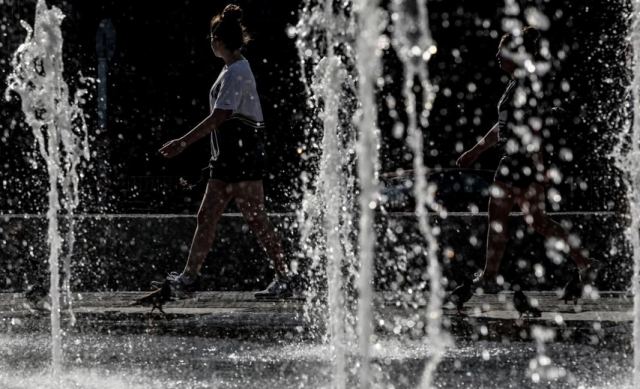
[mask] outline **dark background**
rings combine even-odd
[[[110,17],[117,33],[115,56],[110,64],[108,81],[109,121],[107,132],[97,131],[95,97],[84,106],[91,125],[93,158],[85,169],[83,210],[117,212],[195,212],[203,186],[188,192],[177,186],[178,177],[196,177],[208,158],[208,144],[204,140],[173,161],[163,160],[156,151],[165,141],[182,135],[208,114],[208,92],[223,64],[213,56],[206,39],[210,17],[220,11],[229,1],[49,1],[62,9],[67,16],[63,24],[66,75],[72,89],[78,86],[79,73],[96,78],[95,32],[100,19]],[[522,9],[533,5],[550,18],[551,28],[543,33],[556,60],[546,86],[553,91],[553,101],[567,110],[569,117],[549,141],[555,149],[548,157],[548,163],[558,165],[566,178],[556,187],[564,197],[557,210],[621,210],[621,189],[609,155],[622,125],[621,111],[627,80],[625,60],[627,19],[623,15],[628,6],[628,1],[521,1]],[[496,121],[496,103],[507,81],[496,65],[494,57],[501,32],[504,1],[482,0],[439,1],[428,1],[431,29],[439,50],[429,64],[431,79],[440,88],[425,136],[427,166],[434,168],[453,168],[461,150],[471,147]],[[292,0],[250,0],[237,2],[245,9],[245,22],[254,38],[245,51],[255,73],[269,134],[270,176],[266,183],[269,209],[290,210],[296,207],[302,189],[298,178],[302,170],[310,168],[296,149],[313,141],[305,133],[313,123],[300,77],[295,43],[284,30],[295,23],[301,2]],[[45,202],[46,181],[37,165],[31,134],[23,125],[18,102],[15,98],[3,103],[0,125],[1,182],[0,211],[7,213],[41,212]],[[400,101],[400,65],[392,50],[384,54],[386,84],[379,89],[383,171],[412,167],[403,138],[394,138],[385,98],[391,94]],[[26,34],[19,24],[20,18],[32,23],[35,1],[8,1],[0,4],[3,28],[0,43],[0,86],[4,91],[10,57]],[[488,152],[474,168],[493,169],[497,163],[497,153]],[[563,161],[557,154],[561,146],[572,150],[573,161]],[[95,96],[95,86],[88,86]]]

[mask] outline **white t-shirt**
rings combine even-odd
[[[211,89],[209,98],[211,111],[218,109],[230,110],[258,122],[264,121],[260,102],[256,87],[256,83],[248,61],[244,58],[234,62],[230,65],[225,65]]]

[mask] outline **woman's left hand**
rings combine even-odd
[[[180,154],[186,149],[187,145],[183,140],[179,139],[173,139],[162,146],[159,150],[160,154],[167,158],[172,158]]]

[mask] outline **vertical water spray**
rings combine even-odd
[[[353,320],[347,300],[350,294],[348,278],[357,261],[358,301],[357,323],[360,387],[370,387],[370,343],[372,332],[373,279],[375,238],[374,229],[374,212],[378,205],[378,156],[379,142],[375,86],[380,75],[381,30],[385,27],[385,15],[376,1],[362,1],[352,3],[332,0],[317,1],[307,0],[303,7],[300,20],[295,29],[303,79],[308,86],[307,78],[311,78],[311,87],[316,105],[312,106],[322,121],[322,148],[320,152],[319,171],[310,192],[306,192],[300,217],[301,235],[306,254],[312,258],[312,267],[326,261],[329,295],[329,335],[336,362],[335,366],[334,387],[345,387],[346,381],[345,369],[350,341],[349,325]],[[436,282],[432,282],[432,293],[427,316],[431,318],[428,330],[430,338],[441,340],[441,277],[436,255],[437,245],[427,221],[426,206],[430,201],[425,180],[426,173],[422,157],[422,142],[418,143],[416,165],[424,174],[418,183],[420,204],[417,212],[422,216],[421,231],[432,240],[428,241],[429,273]],[[353,162],[353,128],[340,120],[349,119],[353,111],[345,110],[344,105],[352,106],[360,102],[356,116],[358,140],[356,145],[359,192],[358,261],[352,243],[354,229],[351,212],[356,179],[351,169]],[[420,76],[423,93],[422,104],[430,109],[434,96],[421,52],[419,65],[411,63],[407,67],[408,71]],[[419,47],[431,56],[435,48],[428,31],[426,7],[420,4]],[[439,360],[443,342],[434,343],[434,357],[426,370],[427,382]],[[421,124],[425,125],[429,113],[421,108]],[[412,132],[417,131],[417,116],[414,109]],[[350,51],[355,46],[355,55]],[[354,79],[358,80],[356,89]]]
[[[80,176],[77,171],[82,159],[89,159],[89,150],[86,123],[80,106],[85,90],[77,90],[76,99],[70,109],[76,110],[72,115],[78,121],[77,125],[80,130],[80,134],[62,131],[61,142],[64,158],[61,162],[60,188],[62,192],[61,205],[66,212],[66,237],[63,241],[67,244],[63,259],[63,272],[64,276],[62,285],[64,293],[64,299],[70,318],[70,325],[75,325],[76,320],[73,308],[73,300],[71,290],[71,262],[74,251],[76,238],[75,211],[80,203],[79,192]],[[73,127],[72,120],[68,122]],[[68,102],[68,95],[65,96]]]
[[[355,233],[351,215],[355,193],[355,181],[352,173],[354,161],[354,129],[350,120],[355,104],[354,85],[349,66],[352,62],[350,46],[352,41],[350,10],[335,6],[335,0],[316,1],[308,0],[302,9],[300,20],[290,35],[295,35],[301,63],[302,78],[310,94],[310,105],[321,121],[316,129],[315,123],[308,129],[310,138],[320,138],[319,167],[310,189],[305,194],[299,219],[303,249],[306,257],[311,259],[311,280],[316,283],[308,293],[307,309],[322,313],[328,323],[328,333],[334,361],[333,388],[343,388],[347,387],[347,355],[353,341],[352,286],[352,275],[356,262],[352,241]],[[323,309],[324,299],[317,294],[322,288],[320,282],[326,272],[328,288],[328,310]],[[305,179],[310,180],[308,172]]]
[[[373,280],[375,239],[374,222],[374,211],[378,205],[378,179],[379,163],[378,159],[379,139],[379,132],[377,128],[377,111],[375,86],[381,71],[379,42],[381,30],[384,26],[383,17],[378,0],[359,0],[354,3],[355,16],[358,23],[358,33],[355,41],[358,76],[358,94],[361,105],[356,120],[358,131],[357,153],[358,157],[358,174],[360,190],[359,199],[360,218],[359,223],[359,246],[360,262],[358,282],[359,299],[358,306],[358,332],[360,368],[359,373],[360,388],[370,388],[370,341],[372,333]]]
[[[640,387],[640,0],[633,0],[633,7],[631,16],[631,24],[628,38],[631,44],[632,56],[630,66],[633,72],[633,77],[631,85],[632,122],[623,131],[620,137],[620,143],[614,151],[617,166],[621,169],[627,180],[627,197],[629,205],[630,222],[625,234],[633,247],[633,273],[631,281],[634,298],[634,315],[633,336],[634,342],[633,346],[634,352],[633,387]]]
[[[48,211],[47,210],[50,281],[52,356],[52,372],[55,377],[59,376],[63,359],[60,320],[60,287],[59,260],[63,245],[59,222],[59,214],[61,210],[66,211],[69,222],[67,229],[68,244],[66,253],[67,259],[71,256],[74,238],[73,229],[73,211],[78,204],[78,187],[79,177],[76,170],[81,158],[89,158],[87,133],[83,113],[80,107],[84,90],[77,91],[71,103],[69,97],[69,89],[63,78],[62,46],[63,42],[60,26],[65,15],[56,7],[48,8],[44,0],[38,0],[33,28],[23,21],[21,23],[27,31],[25,42],[19,46],[12,59],[13,71],[7,79],[8,87],[5,93],[7,100],[11,91],[19,95],[26,122],[31,128],[40,154],[45,161],[49,178]],[[63,270],[69,278],[70,264],[66,263]],[[64,287],[69,287],[68,277]]]
[[[403,94],[408,119],[407,128],[407,142],[412,149],[413,154],[415,213],[418,219],[419,229],[427,246],[427,253],[430,295],[427,307],[427,340],[431,347],[432,354],[425,367],[420,386],[422,388],[430,387],[435,370],[442,358],[447,344],[447,337],[443,336],[442,321],[442,302],[444,293],[440,266],[437,255],[438,243],[428,218],[428,206],[432,206],[435,186],[429,186],[426,179],[428,172],[424,162],[423,132],[421,127],[427,127],[429,115],[435,98],[435,89],[429,79],[427,64],[432,55],[436,53],[437,49],[430,33],[428,19],[428,12],[426,2],[414,0],[392,0],[392,10],[393,36],[392,43],[404,67],[404,77]],[[414,89],[417,78],[421,93],[420,106],[418,108]]]
[[[338,150],[337,117],[336,113],[340,102],[338,98],[331,92],[339,88],[345,76],[345,71],[341,67],[340,61],[331,54],[318,65],[318,78],[326,81],[314,88],[316,95],[325,96],[325,110],[320,115],[324,125],[323,150],[327,150],[328,154],[322,159],[320,168],[324,175],[323,196],[326,202],[325,212],[326,238],[326,245],[328,289],[328,304],[331,317],[329,321],[329,331],[335,357],[334,370],[334,388],[345,388],[346,380],[345,372],[346,356],[345,318],[342,275],[342,268],[344,261],[344,253],[340,238],[340,224],[341,202],[334,185],[340,185],[340,156],[334,151]]]
[[[333,380],[335,388],[346,388],[346,377],[345,373],[347,344],[345,322],[347,313],[344,308],[343,281],[342,269],[345,259],[344,248],[341,241],[340,230],[342,208],[340,191],[336,190],[341,184],[341,172],[344,161],[340,154],[340,129],[338,117],[341,101],[340,90],[346,78],[346,71],[340,59],[335,55],[333,46],[329,44],[326,57],[320,60],[314,71],[314,82],[311,87],[314,93],[324,104],[319,116],[323,123],[322,149],[323,153],[320,165],[321,194],[324,205],[324,226],[326,233],[326,247],[325,251],[328,286],[329,326],[329,334],[334,355],[334,373]],[[331,5],[326,3],[324,11],[328,21],[331,19]],[[332,32],[327,29],[327,41],[332,42]]]

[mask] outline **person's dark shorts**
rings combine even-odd
[[[231,118],[223,123],[217,130],[216,136],[220,152],[217,160],[211,160],[209,164],[209,173],[210,179],[217,179],[226,182],[236,182],[261,180],[265,177],[267,160],[265,150],[264,127],[257,128],[250,125],[241,119]]]
[[[527,188],[532,184],[538,182],[542,182],[543,178],[543,172],[540,172],[533,160],[528,156],[513,154],[511,155],[507,155],[502,157],[497,168],[494,176],[494,180],[504,183],[513,188]]]

